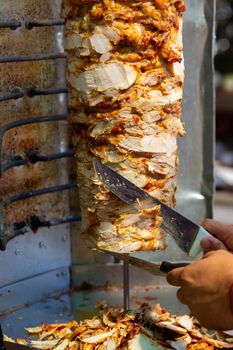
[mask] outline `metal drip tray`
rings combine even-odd
[[[123,290],[122,286],[117,285],[103,288],[94,289],[87,289],[64,293],[37,303],[35,303],[17,310],[18,311],[10,311],[4,315],[0,316],[0,323],[2,324],[3,332],[14,339],[18,337],[27,339],[27,335],[24,329],[26,327],[39,325],[42,322],[50,323],[65,322],[74,319],[78,320],[90,318],[99,312],[95,305],[104,299],[108,306],[122,307],[122,298]],[[155,285],[153,286],[134,286],[131,290],[131,309],[137,308],[144,303],[154,304],[159,303],[170,310],[171,312],[180,314],[188,312],[186,308],[177,301],[176,296],[176,289],[166,286]]]

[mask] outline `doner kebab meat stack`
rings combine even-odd
[[[65,33],[65,48],[68,55],[68,75],[70,122],[72,126],[80,204],[82,212],[83,234],[89,246],[123,253],[128,252],[162,249],[166,248],[165,235],[160,229],[162,219],[159,215],[160,206],[145,210],[137,211],[126,206],[105,188],[95,174],[93,167],[93,157],[97,157],[105,164],[156,198],[171,206],[175,205],[175,195],[177,187],[176,178],[178,163],[177,137],[185,135],[184,126],[180,119],[184,76],[182,37],[182,13],[186,10],[183,0],[155,0],[151,1],[121,0],[64,0],[62,14],[66,20]]]

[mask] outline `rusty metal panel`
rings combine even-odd
[[[63,50],[63,28],[60,16],[60,0],[8,0],[0,0],[0,109],[1,113],[0,124],[0,152],[2,173],[0,179],[0,201],[6,202],[1,215],[1,229],[6,240],[10,238],[13,231],[23,225],[31,226],[32,230],[24,236],[17,237],[8,243],[5,252],[0,252],[0,273],[1,277],[0,286],[4,286],[57,268],[70,265],[71,259],[69,229],[69,225],[43,229],[37,229],[37,223],[33,228],[31,217],[46,221],[59,217],[63,218],[70,214],[68,191],[56,192],[20,200],[7,204],[8,199],[23,193],[66,184],[69,180],[67,159],[34,162],[35,156],[45,156],[67,151],[69,142],[67,124],[66,120],[54,121],[34,122],[37,118],[49,116],[67,116],[66,93],[65,62]],[[13,161],[18,161],[26,158],[27,164],[3,170],[3,166]],[[6,97],[15,92],[23,96],[14,99]],[[48,93],[44,94],[45,89]],[[32,121],[26,124],[28,120]]]

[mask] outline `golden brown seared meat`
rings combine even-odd
[[[159,215],[159,206],[148,212],[142,211],[138,213],[123,204],[103,187],[94,174],[92,163],[93,155],[138,186],[171,206],[175,205],[176,177],[178,164],[177,147],[177,135],[183,136],[185,132],[180,118],[181,114],[182,92],[184,77],[182,38],[182,12],[186,9],[182,0],[153,0],[148,1],[130,0],[99,0],[93,1],[63,0],[63,15],[66,19],[65,40],[65,47],[68,54],[68,72],[70,120],[73,130],[73,139],[75,148],[80,201],[82,211],[83,229],[85,237],[92,247],[121,252],[128,252],[161,249],[166,248],[164,234],[160,229],[162,219]]]

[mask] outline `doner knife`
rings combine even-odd
[[[199,226],[158,200],[149,195],[148,193],[139,188],[122,176],[108,167],[102,164],[100,160],[95,158],[93,162],[94,167],[97,174],[105,186],[120,199],[132,207],[139,210],[153,208],[156,204],[161,206],[160,214],[163,218],[162,229],[173,237],[179,247],[190,257],[194,257],[201,252],[201,248],[200,243],[203,238],[211,236],[203,227]]]

